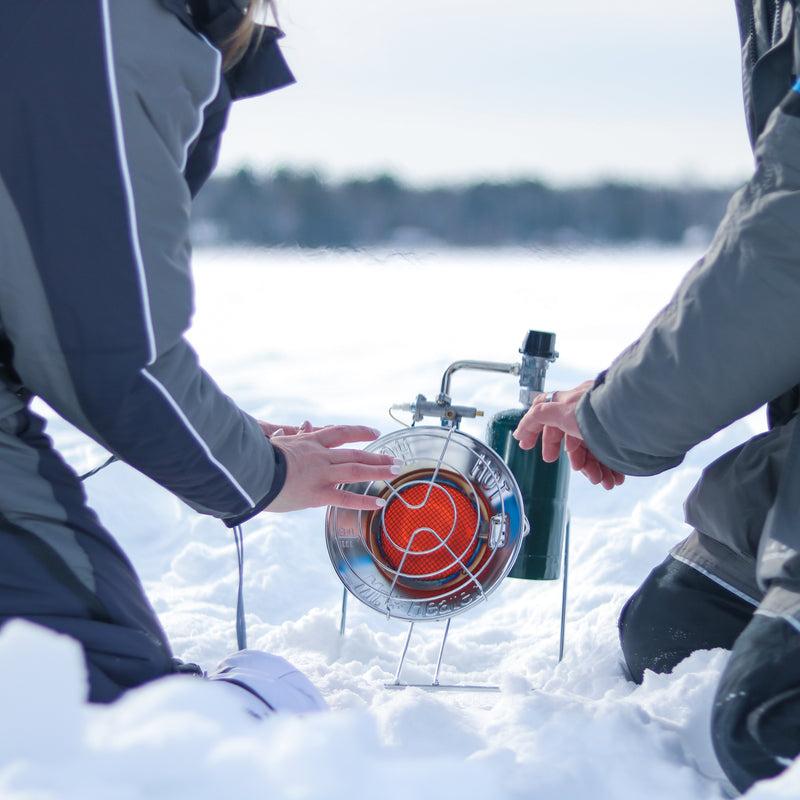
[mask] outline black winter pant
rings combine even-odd
[[[11,618],[22,618],[76,638],[84,648],[89,675],[91,701],[108,703],[126,690],[173,671],[170,647],[155,614],[127,557],[86,504],[82,485],[52,447],[41,419],[26,409],[0,419],[0,625]]]
[[[670,556],[655,569],[623,608],[619,623],[622,648],[632,679],[640,683],[647,668],[659,673],[669,672],[676,664],[695,650],[720,647],[732,650],[716,693],[712,717],[712,739],[718,759],[728,778],[739,791],[745,791],[757,780],[778,775],[800,752],[800,633],[783,619],[756,613],[756,607],[701,573]]]

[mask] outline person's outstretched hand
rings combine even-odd
[[[306,422],[298,428],[274,428],[269,434],[271,443],[285,455],[287,467],[285,483],[278,495],[267,507],[267,511],[284,512],[329,505],[345,508],[370,511],[382,507],[386,502],[375,497],[362,495],[336,488],[338,484],[345,483],[388,480],[395,478],[402,469],[402,462],[391,456],[351,449],[335,449],[345,444],[376,440],[380,432],[365,426],[340,425],[314,428]],[[261,423],[262,430],[267,434],[266,423]]]
[[[554,392],[550,402],[546,402],[546,394],[538,395],[530,408],[523,417],[513,435],[522,449],[533,449],[541,435],[542,442],[541,446],[543,461],[553,462],[558,459],[563,441],[573,470],[583,473],[592,484],[600,484],[608,490],[622,484],[625,476],[601,463],[587,448],[577,424],[575,411],[580,400],[594,382],[587,381],[573,389]]]

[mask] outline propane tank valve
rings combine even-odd
[[[522,405],[526,408],[530,407],[535,396],[543,392],[548,366],[558,358],[558,354],[555,350],[555,333],[530,330],[527,334],[520,349],[522,356],[522,361],[519,372],[520,394],[519,398]]]

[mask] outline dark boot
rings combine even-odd
[[[739,791],[744,792],[756,781],[778,775],[800,752],[800,633],[783,619],[756,614],[735,644],[717,691],[712,717],[712,737],[717,757],[730,780]]]

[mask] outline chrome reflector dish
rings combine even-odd
[[[484,599],[510,571],[528,529],[519,488],[510,470],[496,452],[478,440],[453,428],[413,427],[380,438],[365,449],[388,454],[403,460],[406,468],[394,481],[348,484],[343,489],[386,499],[386,505],[378,511],[364,512],[329,507],[326,519],[326,540],[333,567],[348,590],[367,605],[388,616],[415,621],[453,616]]]

